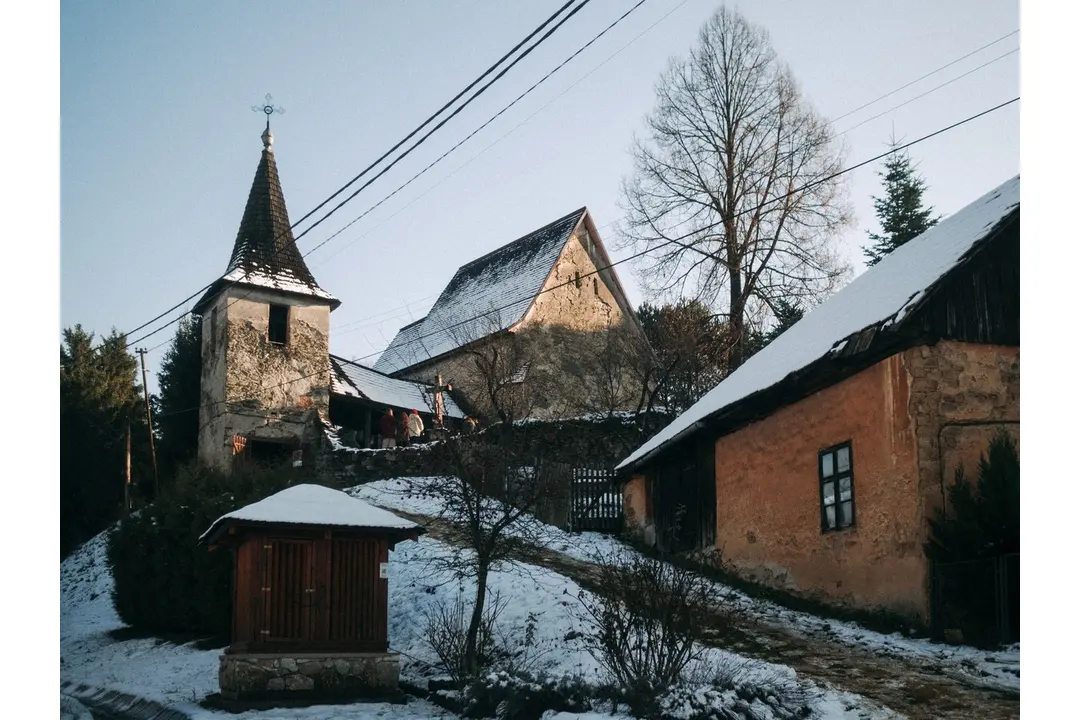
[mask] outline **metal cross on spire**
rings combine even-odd
[[[270,116],[275,113],[280,114],[284,114],[286,110],[282,107],[274,107],[272,96],[268,92],[265,96],[263,105],[254,105],[250,107],[253,112],[261,112],[265,114],[266,118],[266,127],[262,136],[265,148],[272,151],[273,135],[270,130]]]

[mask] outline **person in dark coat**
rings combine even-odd
[[[408,420],[408,415],[403,410],[399,414],[397,426],[397,440],[399,445],[409,445]]]
[[[394,448],[396,444],[397,422],[392,409],[388,408],[385,414],[380,417],[379,423],[380,445],[383,448]]]

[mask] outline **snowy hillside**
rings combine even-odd
[[[204,651],[150,639],[115,641],[106,634],[122,625],[110,603],[112,580],[105,563],[105,538],[100,535],[61,564],[61,680],[85,683],[94,687],[116,689],[173,706],[195,717],[234,717],[204,710],[195,703],[217,689],[218,650]],[[579,587],[571,580],[547,568],[512,562],[491,575],[490,587],[509,601],[502,622],[508,631],[522,627],[531,614],[537,621],[538,645],[555,649],[547,657],[547,672],[598,678],[598,667],[582,646],[564,639],[580,625]],[[417,679],[430,673],[435,658],[423,641],[420,632],[423,609],[435,600],[453,600],[462,589],[468,594],[470,585],[433,571],[432,561],[447,557],[455,549],[425,536],[418,542],[402,542],[391,555],[390,585],[391,613],[389,626],[391,649],[402,654],[402,679]],[[343,717],[402,719],[446,716],[446,712],[424,701],[412,700],[408,705],[365,704],[247,713],[239,717],[316,719]],[[823,719],[895,717],[875,708],[857,696],[809,685],[805,687]],[[750,660],[747,664],[748,680],[767,679],[772,682],[798,682],[793,671],[785,667]],[[720,650],[711,650],[714,659],[730,655]]]

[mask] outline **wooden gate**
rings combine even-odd
[[[616,484],[614,470],[606,467],[575,467],[572,474],[570,498],[569,529],[577,531],[588,530],[604,532],[619,532],[623,526],[622,492],[620,487]]]

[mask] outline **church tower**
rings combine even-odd
[[[296,456],[314,412],[328,418],[330,388],[329,341],[330,312],[341,303],[318,286],[297,247],[290,225],[273,152],[273,137],[268,124],[262,136],[264,148],[257,168],[226,273],[211,285],[192,310],[202,317],[202,355],[199,456],[202,463],[228,472],[238,462],[282,462]]]

